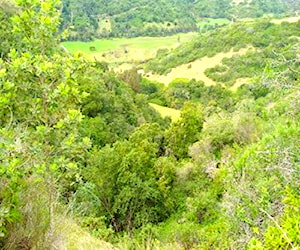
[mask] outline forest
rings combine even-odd
[[[278,0],[272,1],[265,0],[235,3],[225,0],[219,1],[147,0],[123,1],[21,0],[0,0],[0,250],[68,249],[138,249],[300,249],[300,21],[274,23],[271,19],[262,17],[266,13],[273,13],[281,17],[299,11],[299,1]],[[70,53],[61,43],[67,40],[86,40],[95,39],[98,26],[95,16],[109,16],[112,22],[112,36],[128,37],[127,31],[136,36],[147,35],[145,23],[177,23],[178,27],[171,32],[182,32],[198,29],[195,20],[202,17],[217,18],[231,18],[235,10],[252,20],[197,32],[194,37],[172,49],[160,48],[152,59],[138,62],[129,70],[116,71],[113,65],[98,58],[91,59],[83,52]],[[204,74],[213,84],[198,79],[176,78],[167,84],[151,79],[148,75],[166,75],[179,66],[195,67],[193,62],[230,51],[238,52],[230,57],[224,57],[220,64],[205,69]],[[156,107],[167,108],[164,116]],[[235,84],[242,79],[248,79],[240,85]],[[159,31],[152,36],[165,36]],[[172,110],[181,117],[172,117]],[[191,4],[195,6],[194,13],[190,10]],[[237,54],[242,48],[247,52]],[[181,24],[188,25],[183,31]]]
[[[88,0],[63,0],[62,21],[61,28],[70,30],[69,40],[81,40],[86,41],[101,37],[125,37],[150,36],[164,36],[180,32],[186,32],[211,29],[225,25],[224,19],[228,21],[235,20],[241,18],[251,18],[260,17],[266,15],[284,16],[299,11],[300,5],[298,0],[293,1],[287,0],[254,0],[250,1],[216,0],[201,0],[199,1],[189,0]],[[210,23],[211,18],[219,20],[216,22]]]

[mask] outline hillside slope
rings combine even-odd
[[[64,0],[63,3],[62,28],[67,28],[71,29],[70,39],[90,40],[94,37],[132,37],[144,35],[149,36],[162,36],[180,32],[184,32],[195,31],[201,28],[209,29],[226,24],[232,19],[248,17],[258,17],[267,14],[281,15],[285,13],[293,13],[299,9],[299,1],[277,0],[256,0],[240,2],[229,0],[202,0],[198,1],[174,0],[136,0],[132,1],[126,0],[81,0],[77,1],[73,0]]]
[[[155,79],[167,83],[171,82],[174,78],[179,77],[184,78],[186,73],[188,79],[202,80],[208,84],[221,83],[227,85],[232,85],[240,78],[247,78],[256,76],[264,71],[269,61],[276,57],[275,50],[285,52],[285,45],[288,43],[295,45],[299,43],[300,31],[300,22],[284,22],[276,24],[267,19],[254,22],[239,23],[202,34],[172,51],[166,51],[150,61],[143,66],[146,72],[152,72]]]

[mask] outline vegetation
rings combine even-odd
[[[295,44],[298,40],[297,38],[299,35],[299,23],[289,23],[285,22],[278,25],[272,23],[268,20],[262,20],[261,22],[239,23],[229,27],[222,28],[224,29],[212,31],[194,38],[191,42],[183,44],[180,48],[170,53],[161,54],[147,64],[146,69],[162,74],[166,74],[173,68],[179,65],[192,62],[197,59],[207,56],[210,57],[222,52],[227,52],[233,49],[238,50],[252,45],[257,51],[268,46],[270,47],[263,52],[262,56],[269,52],[269,58],[272,51],[272,49],[285,48],[286,39],[291,39]],[[225,67],[217,67],[214,71],[222,73],[227,71],[226,63],[230,64],[234,61],[240,60],[239,63],[250,56],[248,54],[243,56],[231,58],[225,61]],[[248,75],[252,76],[250,72],[256,71],[254,70],[252,65],[244,65],[244,62],[238,67],[244,67],[242,71],[246,71],[249,69]],[[257,62],[253,62],[254,67],[264,68],[264,65],[257,65],[260,63],[256,61]],[[221,74],[221,81],[227,80],[226,77],[231,74]],[[249,63],[254,60],[259,60],[257,56],[255,59],[249,59]],[[256,52],[251,53],[255,58]],[[231,70],[236,70],[233,66]]]
[[[189,63],[182,64],[175,67],[167,70],[166,74],[162,75],[157,73],[149,72],[148,66],[146,63],[142,66],[147,68],[144,71],[144,75],[148,79],[161,82],[167,85],[171,83],[174,80],[178,78],[185,78],[190,80],[194,79],[200,81],[202,81],[208,86],[216,85],[218,82],[210,78],[211,77],[208,73],[209,69],[220,65],[225,58],[234,58],[245,54],[254,49],[250,47],[246,47],[241,49],[237,51],[231,50],[227,52],[221,52],[211,57],[205,56],[195,60]],[[155,59],[148,64],[152,65],[152,64]]]
[[[225,25],[230,21],[239,18],[252,17],[260,17],[266,14],[272,14],[276,16],[281,16],[287,13],[292,14],[299,10],[299,3],[294,1],[274,0],[262,0],[242,1],[238,4],[231,0],[205,0],[197,1],[175,0],[133,0],[96,0],[63,0],[62,24],[61,29],[69,28],[71,31],[69,39],[86,41],[101,37],[125,37],[148,36],[164,36],[180,32],[187,32],[201,30],[202,32]]]
[[[143,78],[136,67],[118,74],[108,68],[107,63],[88,59],[79,53],[69,54],[60,44],[62,37],[60,10],[80,7],[81,2],[60,2],[56,0],[17,0],[15,5],[8,2],[0,3],[1,36],[0,81],[0,249],[93,249],[97,248],[144,249],[298,249],[300,245],[299,215],[300,95],[299,23],[277,25],[260,20],[211,31],[171,52],[160,50],[156,58],[147,65],[149,69],[163,73],[178,65],[223,51],[251,46],[257,49],[242,55],[223,60],[222,64],[205,72],[219,84],[208,86],[202,81],[179,78],[171,82],[168,86]],[[179,119],[162,118],[156,110],[160,108],[157,104],[178,110]],[[241,85],[234,93],[226,86],[241,77],[250,77],[249,85]],[[212,8],[208,16],[215,17],[221,15],[220,8]],[[117,5],[112,1],[109,7],[116,11],[130,3]],[[87,3],[86,10],[93,16],[96,9]],[[222,3],[226,7],[227,1],[212,1],[211,6]],[[207,5],[200,1],[198,7],[205,11]],[[165,12],[163,5],[156,5]],[[173,109],[167,109],[172,116]],[[121,12],[111,12],[115,16]]]

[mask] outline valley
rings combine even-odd
[[[300,152],[300,0],[278,0],[200,0],[194,1],[174,0],[0,0],[0,250],[113,250],[149,250],[228,249],[263,250],[300,249],[300,194],[299,190]]]

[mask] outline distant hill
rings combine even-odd
[[[204,27],[209,29],[226,24],[226,21],[238,18],[255,17],[259,17],[268,14],[280,16],[297,12],[300,8],[300,0],[247,0],[241,1],[233,0],[75,0],[63,0],[62,29],[70,29],[70,40],[90,40],[96,37],[124,37],[147,36],[162,36],[180,32],[196,31]]]

